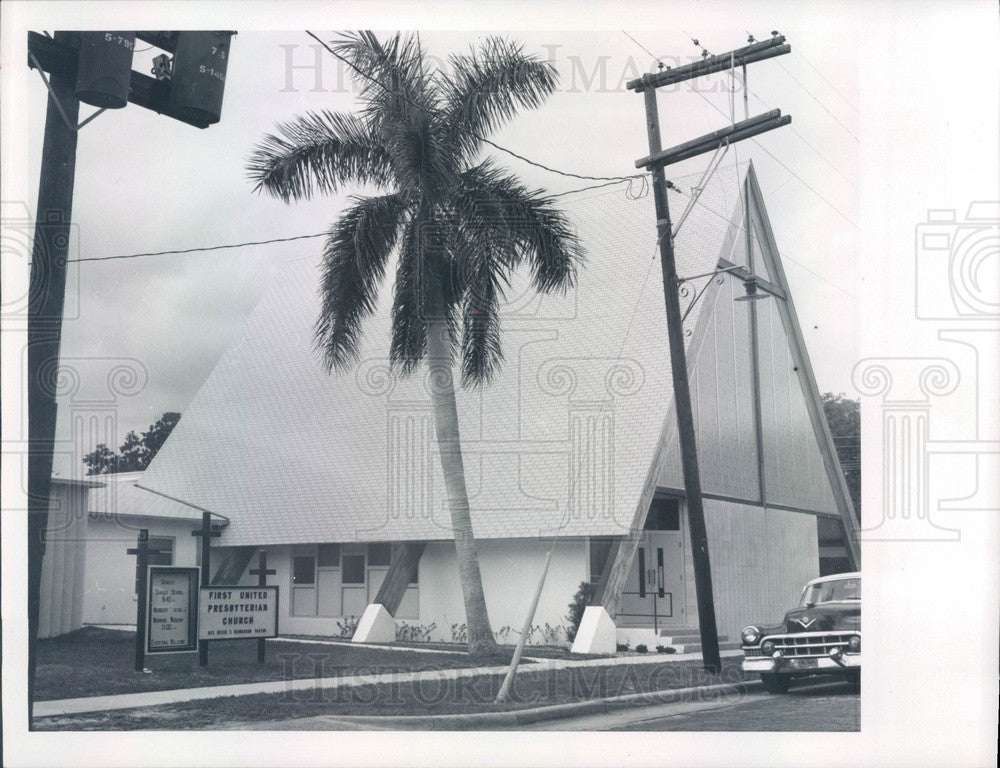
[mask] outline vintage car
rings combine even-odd
[[[812,580],[806,584],[798,607],[788,611],[779,626],[752,625],[742,629],[743,671],[759,673],[765,689],[771,693],[785,693],[791,680],[808,676],[835,674],[843,676],[856,687],[860,687],[861,649],[860,612],[861,575],[855,572],[827,576]]]

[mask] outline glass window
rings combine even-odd
[[[366,582],[365,575],[365,555],[361,554],[345,554],[342,558],[342,584],[363,584]]]
[[[292,557],[293,575],[293,584],[298,585],[310,585],[315,583],[315,560],[313,556],[300,556]]]
[[[152,554],[148,556],[148,565],[154,565],[168,566],[173,565],[174,541],[174,537],[149,536],[149,543],[150,549],[160,550],[160,554]]]
[[[679,500],[675,498],[654,498],[650,506],[645,526],[645,530],[672,531],[679,531],[680,525]]]
[[[317,558],[318,566],[323,567],[331,567],[338,566],[340,562],[340,548],[339,544],[320,544],[318,547]]]
[[[860,600],[860,579],[855,578],[837,579],[818,583],[810,586],[805,590],[800,604],[804,605],[851,600]]]
[[[392,548],[390,544],[386,543],[373,543],[368,545],[368,562],[369,566],[389,566],[391,561]]]
[[[589,567],[590,583],[597,584],[603,571],[612,546],[613,539],[604,537],[590,538],[590,563]]]

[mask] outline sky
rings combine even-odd
[[[357,104],[349,71],[302,31],[240,31],[232,43],[221,122],[202,131],[135,106],[105,113],[79,132],[72,253],[84,258],[199,247],[323,232],[336,218],[347,193],[291,205],[254,193],[244,170],[249,151],[276,124],[308,110],[353,110]],[[793,53],[749,68],[749,114],[779,107],[793,118],[793,124],[732,148],[723,163],[752,160],[758,172],[821,391],[847,392],[857,348],[857,281],[858,72],[855,51],[819,30],[786,28],[775,18],[750,31],[764,39],[775,28],[788,37]],[[98,372],[122,363],[139,377],[114,410],[118,435],[146,429],[165,411],[183,411],[264,290],[290,259],[318,253],[322,239],[228,250],[72,264],[62,350],[64,361],[79,368],[83,388],[73,395],[74,402],[105,397],[106,377]],[[522,113],[491,138],[500,145],[549,167],[581,175],[615,176],[635,173],[634,161],[647,153],[642,98],[625,88],[625,82],[656,67],[651,53],[672,66],[699,58],[702,46],[715,54],[747,44],[748,29],[697,25],[682,29],[581,32],[498,31],[523,45],[525,51],[554,63],[560,75],[558,91],[539,109]],[[742,86],[722,74],[694,81],[701,95],[683,85],[660,90],[660,105],[665,147],[727,125],[731,101],[742,119]],[[23,114],[30,162],[19,191],[33,215],[45,104],[44,84],[35,76]],[[589,183],[541,170],[494,149],[491,154],[532,186],[560,193]],[[467,50],[491,32],[421,32],[422,43],[435,62],[445,66],[448,54]],[[703,156],[670,168],[671,177],[702,172],[710,158]],[[139,42],[133,68],[146,73],[157,50]],[[71,434],[71,409],[65,397],[58,429],[62,438]],[[98,430],[74,450],[88,450],[107,433]],[[63,453],[56,470],[71,473],[75,458]],[[330,40],[336,32],[316,26],[319,37]],[[655,244],[654,222],[650,221],[650,244]]]

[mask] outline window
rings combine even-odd
[[[148,564],[167,566],[173,565],[174,542],[174,537],[149,536],[149,543],[150,549],[159,550],[161,554],[152,554],[148,556]]]
[[[310,555],[306,556],[300,555],[292,557],[293,585],[311,585],[315,583],[315,558]]]
[[[612,547],[613,539],[605,537],[590,538],[589,577],[591,583],[596,585],[599,581]]]
[[[337,567],[340,563],[340,548],[339,544],[319,544],[317,554],[317,563],[319,567]]]
[[[342,584],[363,584],[366,582],[365,575],[365,555],[361,554],[345,554],[342,558]]]
[[[679,500],[675,498],[663,497],[665,498],[654,498],[650,506],[645,526],[645,530],[670,531],[680,531],[680,523]]]
[[[391,545],[387,543],[373,543],[368,545],[368,566],[390,566],[392,549]]]

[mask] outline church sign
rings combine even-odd
[[[278,586],[212,586],[201,588],[198,606],[198,640],[215,640],[277,637]]]
[[[198,568],[155,566],[150,566],[148,574],[146,653],[190,652],[197,649],[197,628],[196,624],[199,576]]]

